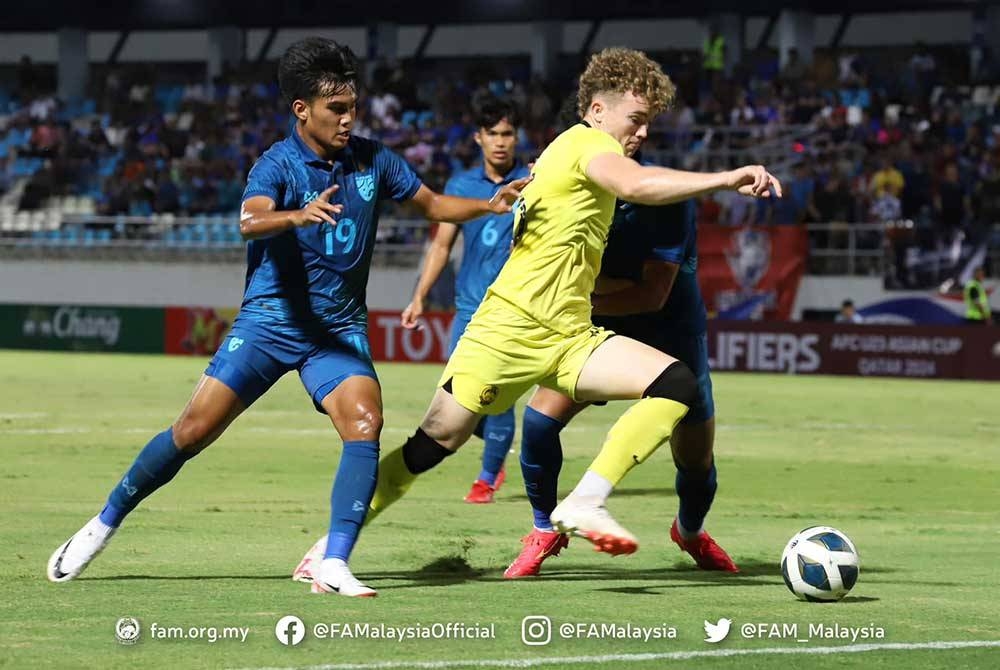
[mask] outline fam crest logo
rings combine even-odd
[[[374,174],[370,171],[365,173],[355,173],[355,180],[357,189],[362,198],[367,202],[371,202],[375,192]]]
[[[491,404],[496,400],[499,390],[498,385],[487,385],[481,392],[479,398],[480,404],[485,406]]]
[[[754,288],[767,273],[770,266],[771,252],[771,241],[770,234],[765,230],[750,228],[744,228],[732,234],[729,246],[725,251],[726,260],[735,280],[742,289]]]

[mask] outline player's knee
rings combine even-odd
[[[375,406],[367,406],[359,403],[346,418],[346,432],[350,434],[357,440],[378,440],[383,426],[383,416],[381,410]]]
[[[173,426],[173,440],[178,449],[191,453],[199,452],[208,446],[212,441],[215,428],[212,422],[201,417],[186,415],[176,421]]]
[[[665,369],[647,388],[643,394],[643,397],[663,398],[676,401],[690,408],[698,406],[701,401],[700,393],[697,379],[688,366],[680,361],[675,361]]]

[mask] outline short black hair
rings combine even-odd
[[[842,309],[850,307],[854,308],[854,304],[853,300],[849,299],[845,299],[842,303]]]
[[[480,100],[474,109],[474,121],[477,128],[491,128],[504,119],[517,129],[521,124],[521,116],[517,105],[511,100],[489,95]]]
[[[347,90],[358,91],[359,62],[350,48],[327,38],[311,37],[297,42],[290,46],[281,57],[278,67],[278,81],[281,92],[289,104],[295,100],[299,99],[309,102],[320,96],[334,96]]]

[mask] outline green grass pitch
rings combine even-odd
[[[637,555],[611,559],[577,539],[535,579],[508,583],[501,576],[532,522],[514,453],[507,482],[492,506],[470,506],[460,500],[478,471],[480,447],[475,440],[415,485],[410,495],[365,531],[351,563],[357,575],[380,590],[374,601],[310,595],[306,586],[289,580],[291,569],[328,523],[329,490],[340,450],[337,436],[291,374],[236,422],[226,435],[133,513],[109,547],[76,582],[53,586],[43,576],[48,554],[100,508],[108,491],[147,440],[176,417],[204,366],[204,360],[147,356],[25,353],[0,351],[0,668],[531,667],[541,659],[557,658],[544,668],[782,668],[805,664],[812,668],[1000,668],[1000,646],[936,649],[934,643],[1000,641],[1000,503],[1000,427],[996,384],[756,375],[716,375],[718,494],[707,527],[744,570],[737,576],[702,573],[668,541],[667,530],[676,508],[673,465],[666,448],[634,471],[610,501],[610,510],[641,539]],[[790,535],[814,523],[836,526],[854,539],[862,558],[861,578],[848,600],[833,605],[797,602],[782,584],[777,558]],[[282,646],[273,633],[279,617],[298,615],[311,630],[316,623],[403,626],[453,622],[493,627],[495,639],[325,640],[309,635],[297,646]],[[440,369],[434,366],[380,365],[386,408],[383,447],[396,447],[421,418]],[[573,487],[625,403],[585,411],[564,433],[563,493]],[[740,632],[745,623],[796,623],[801,638],[812,624],[884,628],[884,639],[745,639]],[[558,625],[590,622],[677,629],[677,639],[562,639]],[[151,624],[167,627],[249,627],[247,641],[152,639]],[[556,627],[550,645],[529,647],[521,642],[521,620],[527,615],[548,615]],[[138,643],[126,647],[115,640],[115,622],[126,615],[138,618],[144,630]],[[703,620],[733,619],[731,635],[720,644],[704,643]],[[839,644],[851,652],[796,655]],[[900,645],[863,652],[862,643]]]

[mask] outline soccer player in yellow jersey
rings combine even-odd
[[[559,135],[533,166],[533,178],[516,205],[512,254],[481,303],[449,361],[427,413],[416,433],[400,448],[383,456],[369,520],[403,495],[417,476],[433,467],[467,441],[482,416],[506,412],[521,395],[537,384],[560,392],[578,401],[639,400],[611,427],[603,447],[574,491],[550,515],[559,532],[580,534],[599,550],[614,554],[635,552],[638,540],[614,520],[604,505],[612,490],[628,472],[668,440],[676,425],[699,399],[697,381],[687,366],[657,349],[591,324],[591,298],[617,199],[640,204],[661,205],[721,190],[734,190],[751,197],[781,196],[781,184],[760,165],[716,173],[698,173],[641,165],[625,156],[625,150],[645,138],[652,118],[670,104],[675,88],[657,64],[638,51],[613,47],[593,56],[581,78],[578,99],[581,122]]]

